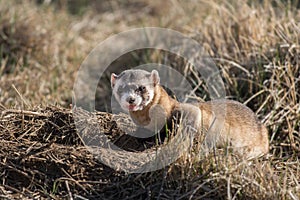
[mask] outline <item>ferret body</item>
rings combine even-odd
[[[246,158],[253,158],[261,156],[267,153],[269,149],[268,134],[267,130],[252,111],[244,105],[238,102],[230,100],[215,100],[207,102],[193,104],[181,103],[170,97],[159,83],[160,79],[157,71],[148,72],[143,70],[126,70],[119,75],[111,74],[111,85],[113,89],[113,94],[123,109],[128,111],[132,119],[137,125],[153,130],[157,127],[161,127],[178,112],[182,114],[185,118],[185,126],[192,126],[200,134],[206,134],[204,142],[208,149],[230,145],[234,151]]]

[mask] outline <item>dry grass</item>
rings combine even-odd
[[[167,2],[151,1],[117,1],[91,2],[92,6],[86,5],[83,10],[72,10],[81,14],[74,15],[67,12],[67,0],[53,5],[0,1],[0,138],[0,175],[1,179],[0,196],[7,199],[33,198],[108,199],[273,199],[299,199],[300,193],[300,68],[299,64],[300,50],[300,11],[291,3],[283,3],[279,1],[247,4],[243,1],[187,1],[171,0]],[[127,174],[115,171],[100,163],[82,144],[75,131],[74,122],[69,106],[71,102],[72,89],[77,70],[83,60],[96,44],[112,34],[139,26],[157,26],[170,28],[183,32],[203,44],[220,69],[228,97],[243,102],[255,111],[259,117],[267,125],[271,145],[269,157],[255,160],[250,163],[241,163],[232,155],[225,151],[216,152],[206,157],[197,157],[196,149],[166,168],[154,172],[142,174]],[[195,89],[195,93],[205,100],[209,99],[205,85],[196,81],[201,76],[195,72],[182,60],[164,52],[155,51],[144,57],[143,52],[138,52],[128,60],[128,54],[111,65],[111,70],[115,70],[124,63],[131,66],[137,63],[157,62],[171,65],[188,76]],[[110,136],[112,141],[121,146],[126,141],[130,141],[122,148],[142,150],[143,144],[132,138],[127,138],[115,125],[109,113],[100,113],[92,120],[103,125],[106,134]],[[105,95],[99,99],[99,108],[103,108],[110,91],[103,87],[101,92]]]

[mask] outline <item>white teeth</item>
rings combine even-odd
[[[123,93],[120,99],[119,103],[124,110],[129,110],[129,107],[128,98],[134,98],[135,100],[134,105],[135,103],[135,106],[133,110],[140,110],[140,105],[142,102],[142,97],[133,93],[130,93],[126,92],[128,93]]]

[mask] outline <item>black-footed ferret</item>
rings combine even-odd
[[[160,78],[157,71],[148,72],[144,70],[127,70],[118,75],[113,73],[111,76],[111,85],[113,90],[113,94],[120,105],[124,110],[128,111],[133,121],[138,125],[152,130],[156,127],[162,127],[166,120],[171,118],[174,113],[179,112],[187,113],[187,124],[193,126],[199,133],[203,134],[203,130],[208,130],[209,135],[205,136],[205,142],[209,147],[230,145],[236,152],[247,158],[254,158],[268,153],[269,149],[268,133],[266,128],[257,118],[253,111],[244,105],[238,102],[230,100],[215,100],[207,102],[194,104],[181,103],[170,97],[160,84]],[[222,127],[218,129],[219,123],[222,123]],[[225,106],[227,111],[222,112]]]

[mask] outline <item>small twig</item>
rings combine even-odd
[[[28,155],[33,148],[38,142],[37,141],[35,142],[31,145],[29,146],[25,152],[26,152],[26,155]]]
[[[2,105],[0,101],[0,110],[5,110],[6,108],[3,104]]]
[[[263,93],[267,91],[265,90],[260,90],[260,91],[253,95],[244,102],[242,103],[245,105],[247,105],[250,101],[258,96]]]
[[[236,62],[228,59],[222,58],[216,58],[213,60],[219,61],[225,63],[227,63],[245,72],[249,78],[251,75],[251,73],[247,69]]]
[[[227,180],[227,196],[228,200],[231,200],[232,199],[231,192],[231,182],[230,184],[231,179],[230,181],[231,177],[230,175]]]
[[[8,185],[4,185],[5,188],[12,191],[16,193],[23,194],[23,195],[25,194],[21,191],[13,187]]]
[[[2,111],[1,115],[1,119],[4,115],[9,114],[17,114],[30,115],[35,116],[48,117],[48,115],[46,114],[32,111],[20,110],[11,109],[7,109],[7,110]]]
[[[166,168],[163,173],[163,177],[160,189],[157,199],[160,199],[161,197],[162,191],[163,193],[165,181],[167,177],[167,174],[168,168]]]
[[[21,94],[17,89],[13,83],[12,85],[13,89],[14,89],[21,99],[23,104],[24,103],[28,108],[29,106],[29,102],[28,104],[27,100],[25,100],[23,96]]]
[[[88,199],[79,195],[75,194],[74,193],[74,197],[77,199],[85,200],[89,200]]]
[[[85,186],[83,186],[76,180],[66,171],[62,168],[61,169],[61,170],[64,174],[68,176],[70,178],[67,178],[63,177],[58,179],[61,180],[69,180],[73,182],[83,190],[87,193],[89,192],[83,187]]]
[[[67,190],[69,196],[69,200],[73,200],[72,194],[69,187],[68,180],[65,181],[65,182]]]

